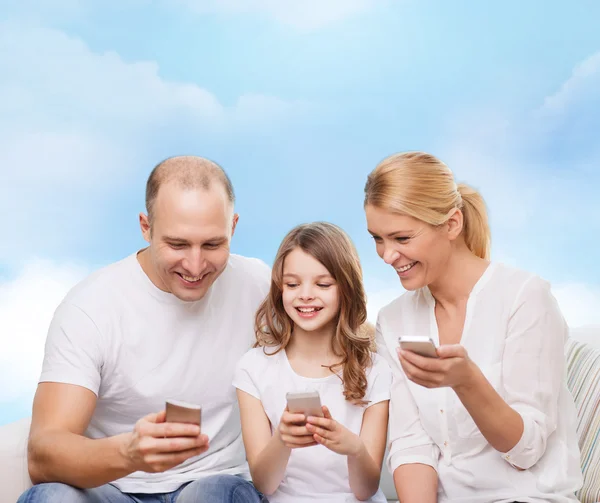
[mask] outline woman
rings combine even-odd
[[[378,319],[378,347],[395,371],[390,407],[390,451],[388,462],[399,498],[403,503],[420,502],[572,502],[582,482],[575,425],[576,412],[565,382],[564,343],[568,330],[547,282],[531,274],[489,260],[490,235],[484,202],[477,192],[464,184],[457,186],[448,167],[432,155],[417,152],[393,155],[381,162],[369,176],[365,188],[365,208],[368,226],[380,257],[395,269],[407,292],[380,311]],[[427,335],[437,344],[437,359],[398,349],[398,337],[405,335]]]

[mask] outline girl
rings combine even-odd
[[[393,268],[407,292],[380,311],[378,319],[378,348],[393,367],[395,377],[391,397],[389,465],[399,498],[404,503],[452,502],[479,503],[518,501],[568,503],[577,501],[575,494],[582,482],[576,433],[576,414],[572,398],[566,386],[564,350],[567,328],[547,282],[532,274],[489,260],[490,233],[483,198],[467,185],[457,185],[449,168],[430,154],[415,152],[394,155],[382,161],[369,176],[364,192],[367,223],[380,257]],[[398,351],[398,337],[403,335],[426,335],[438,345],[437,358],[427,358],[409,351]]]
[[[240,360],[234,380],[240,406],[243,438],[253,481],[257,489],[268,496],[271,503],[322,501],[334,503],[361,501],[384,502],[385,498],[379,489],[380,471],[385,449],[391,371],[384,360],[371,353],[373,334],[362,328],[366,318],[366,303],[359,260],[355,248],[345,233],[336,226],[326,223],[300,225],[286,236],[278,251],[273,268],[270,292],[256,314],[257,345]],[[313,417],[290,413],[286,405],[286,392],[318,391],[321,400],[323,417]]]

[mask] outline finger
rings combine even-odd
[[[149,455],[145,459],[146,463],[151,466],[156,468],[156,471],[162,471],[178,465],[190,458],[200,455],[208,449],[208,446],[207,446],[171,453],[158,453]]]
[[[304,446],[313,442],[314,442],[313,435],[309,433],[308,435],[302,436],[298,436],[282,435],[281,438],[286,445],[296,447],[300,446]]]
[[[314,434],[314,439],[317,443],[326,447],[327,447],[331,444],[331,440],[328,439],[321,436],[317,434]]]
[[[434,358],[422,356],[415,353],[411,351],[400,350],[400,357],[408,361],[421,369],[431,371],[439,371],[441,367],[441,362],[439,358]]]
[[[198,425],[189,423],[164,422],[153,424],[148,428],[149,432],[148,434],[155,437],[177,437],[196,436],[200,435],[200,428]]]
[[[300,424],[300,425],[305,423],[306,421],[306,416],[303,414],[293,414],[288,412],[284,412],[281,418],[281,421],[287,424],[296,424],[296,425]]]
[[[172,453],[201,448],[203,448],[209,444],[208,439],[205,434],[195,437],[185,437],[159,438],[153,439],[154,443],[154,452],[159,453]]]
[[[402,368],[409,379],[414,382],[417,380],[434,384],[440,383],[443,379],[443,375],[439,373],[431,372],[423,370],[414,365],[406,360],[402,364]]]
[[[289,435],[292,436],[301,436],[310,435],[311,433],[307,430],[306,425],[301,426],[297,426],[293,425],[294,426],[288,426],[284,428],[284,432]]]
[[[322,408],[324,415],[324,417],[328,419],[332,419],[331,413],[330,412],[327,406],[323,405]]]
[[[466,349],[462,345],[458,344],[454,344],[450,345],[441,345],[437,350],[439,358],[451,358],[455,357],[460,358],[466,358],[467,354]]]
[[[324,438],[329,438],[329,436],[332,432],[323,428],[311,424],[307,426],[307,427],[311,433],[316,434],[321,437]]]
[[[319,426],[329,430],[333,430],[334,423],[332,419],[315,417],[316,416],[310,416],[307,420],[307,426],[310,424]]]

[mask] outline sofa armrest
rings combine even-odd
[[[0,427],[0,485],[2,496],[2,501],[16,501],[23,492],[32,486],[28,471],[27,462],[27,446],[30,424],[30,418],[26,418]]]

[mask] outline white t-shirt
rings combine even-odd
[[[582,485],[574,403],[566,385],[564,346],[568,330],[548,283],[535,275],[492,262],[474,287],[468,300],[461,343],[495,389],[510,406],[522,416],[525,430],[519,442],[507,453],[497,452],[487,441],[452,389],[448,388],[429,389],[408,381],[396,356],[397,338],[403,335],[427,335],[439,344],[438,330],[434,311],[435,301],[428,288],[406,293],[381,310],[378,321],[378,349],[392,367],[394,374],[390,407],[390,451],[388,466],[392,472],[400,465],[412,463],[426,464],[436,468],[439,478],[438,502],[481,503],[518,501],[527,502],[576,502],[574,494]]]
[[[272,431],[276,429],[286,406],[286,392],[318,391],[323,405],[328,407],[334,419],[356,434],[360,433],[364,411],[369,406],[389,399],[392,376],[388,365],[379,355],[374,355],[373,365],[367,372],[368,385],[365,398],[369,403],[366,407],[355,405],[344,399],[342,380],[336,375],[320,378],[309,378],[298,375],[292,368],[284,350],[268,357],[262,348],[254,348],[242,357],[238,365],[233,382],[234,386],[260,400],[271,424]],[[271,503],[307,503],[317,501],[332,503],[358,502],[350,490],[347,457],[333,452],[321,445],[310,447],[292,450],[284,477],[276,492],[268,498]],[[385,502],[386,498],[380,490],[368,502]],[[273,352],[270,347],[266,351]]]
[[[148,279],[134,254],[94,273],[72,289],[56,311],[49,330],[40,382],[58,382],[79,385],[89,389],[97,395],[97,405],[85,434],[91,438],[101,438],[131,431],[141,417],[164,408],[166,399],[177,399],[199,404],[202,408],[202,432],[209,436],[210,447],[207,452],[163,473],[136,472],[112,483],[124,492],[155,493],[170,492],[189,481],[211,474],[248,474],[241,433],[236,395],[231,386],[236,363],[254,342],[254,316],[259,304],[267,294],[270,281],[270,269],[260,260],[231,255],[224,271],[213,284],[203,299],[195,302],[183,302],[171,294],[160,290]]]

